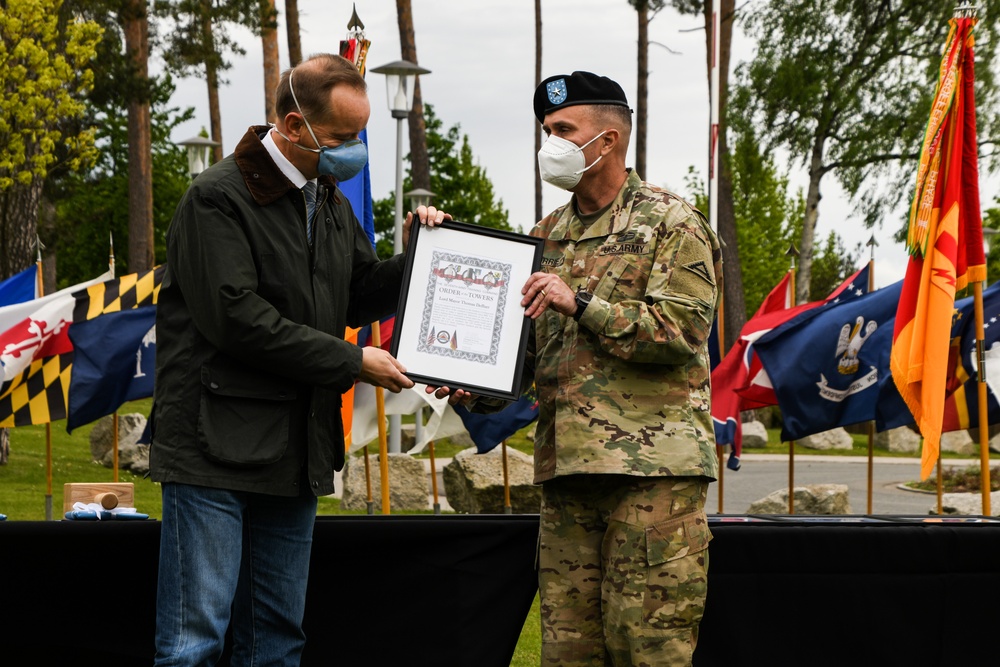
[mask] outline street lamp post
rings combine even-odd
[[[209,166],[209,153],[211,148],[219,145],[218,143],[206,137],[197,135],[183,141],[177,142],[177,145],[184,147],[186,149],[189,168],[189,174],[192,180]]]
[[[413,104],[414,89],[417,75],[431,72],[407,60],[400,60],[370,69],[373,73],[386,74],[387,96],[388,105],[392,115],[397,121],[394,249],[394,254],[403,252],[403,242],[402,238],[403,218],[402,208],[403,200],[402,185],[403,181],[402,170],[403,120],[407,118]],[[401,453],[401,420],[399,415],[390,415],[390,423],[388,449],[389,453]]]
[[[403,251],[402,236],[403,217],[402,213],[403,195],[402,191],[403,121],[408,115],[412,107],[415,84],[417,75],[430,73],[430,71],[406,60],[400,60],[374,68],[372,72],[386,74],[387,95],[388,105],[392,115],[397,121],[396,182],[395,199],[396,211],[394,234],[394,252],[398,254]]]

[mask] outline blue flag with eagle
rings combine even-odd
[[[907,411],[904,403],[884,403],[878,399],[891,380],[889,362],[894,320],[902,286],[900,282],[841,303],[832,303],[808,311],[767,333],[755,342],[754,348],[772,383],[783,418],[782,440],[789,441],[839,427],[871,420],[897,422],[909,415],[888,415],[883,412],[888,409]]]

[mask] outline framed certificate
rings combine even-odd
[[[406,375],[416,383],[462,389],[476,394],[513,400],[519,396],[530,319],[524,316],[521,290],[528,277],[540,267],[543,239],[455,221],[447,221],[431,229],[415,222],[412,227],[403,280],[391,344],[391,352],[407,369]]]

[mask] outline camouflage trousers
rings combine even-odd
[[[538,554],[543,666],[639,666],[646,667],[691,665],[707,593],[708,547],[711,536],[704,509],[709,481],[700,477],[650,478],[615,475],[580,475],[554,479],[543,483]]]

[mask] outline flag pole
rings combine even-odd
[[[112,415],[112,433],[113,437],[112,450],[113,455],[112,458],[113,480],[115,483],[119,482],[119,412],[117,408]],[[115,262],[113,246],[113,231],[109,235],[109,270],[113,279],[115,275]]]
[[[937,515],[943,515],[943,476],[941,452],[939,448],[937,455],[936,468],[937,468],[936,483]],[[923,446],[923,440],[920,445]]]
[[[367,515],[374,515],[373,493],[372,490],[370,466],[370,457],[368,444],[366,444],[364,448],[364,459],[367,495]]]
[[[46,484],[45,507],[45,516],[47,521],[53,520],[52,485],[52,453],[51,422],[47,421],[45,425],[46,429]],[[36,235],[36,276],[37,292],[39,297],[44,296],[43,262],[42,261],[41,250],[43,246],[38,235]]]
[[[868,435],[868,444],[867,495],[867,514],[871,515],[873,512],[873,472],[874,442],[875,424],[874,420],[869,420],[867,429]],[[868,293],[874,292],[874,261],[875,249],[878,244],[873,234],[867,244],[871,248],[870,252],[868,286]]]
[[[504,514],[511,514],[512,512],[510,497],[510,491],[508,470],[507,442],[505,438],[501,443],[502,449],[503,474],[504,484]]]
[[[789,247],[785,254],[790,258],[791,265],[789,271],[790,277],[789,284],[789,288],[791,299],[790,307],[794,307],[796,303],[795,270],[795,260],[799,256],[799,252],[793,242]],[[789,496],[788,500],[789,504],[789,514],[794,516],[794,450],[795,440],[789,441],[789,456],[788,481]]]
[[[719,74],[720,54],[720,14],[717,7],[713,4],[712,18],[710,82],[710,135],[709,176],[709,223],[713,231],[718,235],[718,200],[719,152],[718,137],[720,122],[720,78]],[[716,452],[718,463],[718,512],[723,514],[724,480],[724,446],[716,445]],[[720,294],[717,320],[720,355],[720,360],[724,357],[723,353],[725,345],[724,328],[724,296]]]
[[[441,514],[441,509],[439,500],[436,473],[435,457],[434,440],[429,440],[428,445],[430,460],[431,475],[433,498],[433,508],[434,514],[438,515]]]
[[[384,388],[376,386],[375,390],[376,396],[379,442],[380,485],[382,505],[382,514],[386,515],[390,513],[389,498],[388,459],[388,453],[385,415]],[[381,347],[380,323],[377,319],[372,325],[372,342],[375,347]]]
[[[986,380],[986,366],[983,303],[983,285],[986,280],[985,274],[982,281],[977,281],[973,284],[976,333],[978,407],[979,415],[980,465],[980,482],[982,502],[982,516],[991,516],[991,491],[989,457],[988,387]],[[959,4],[955,10],[955,17],[972,19],[978,21],[978,9],[975,2]]]
[[[347,25],[347,39],[340,42],[340,54],[352,62],[358,69],[363,78],[366,74],[366,63],[370,42],[366,37],[365,28],[356,11],[356,5],[352,5],[352,15]],[[388,467],[386,440],[384,388],[375,387],[380,446],[380,465],[382,506],[384,515],[389,513]],[[364,446],[364,457],[367,493],[367,509],[369,515],[374,514],[369,445]],[[381,348],[380,322],[377,320],[371,324],[373,345]],[[351,46],[350,41],[355,39],[355,44]]]
[[[974,285],[974,302],[976,335],[978,404],[979,420],[980,480],[982,503],[982,516],[991,516],[991,492],[989,458],[989,433],[986,373],[986,367],[983,302],[983,281],[976,281]]]

